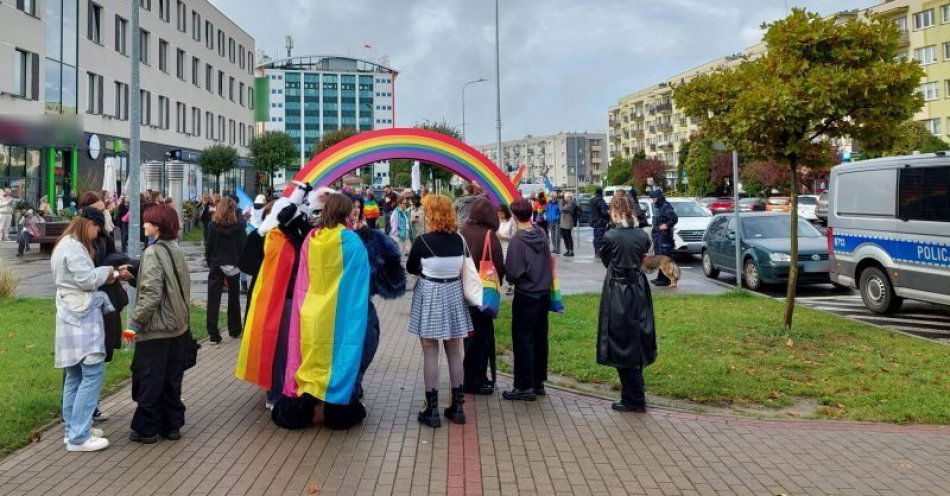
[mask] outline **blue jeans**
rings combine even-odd
[[[65,368],[66,377],[64,382],[63,403],[62,408],[68,442],[75,445],[84,443],[90,436],[90,431],[93,421],[93,414],[97,406],[105,372],[105,361],[96,364],[88,365],[81,363]]]

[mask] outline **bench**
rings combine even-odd
[[[40,225],[41,235],[33,240],[33,242],[40,244],[41,253],[48,254],[52,253],[56,243],[63,233],[69,223],[68,221],[48,221]]]

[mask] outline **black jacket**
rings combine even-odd
[[[603,365],[621,368],[644,367],[654,362],[657,354],[657,348],[653,306],[650,286],[646,276],[640,269],[642,258],[649,250],[651,242],[647,233],[636,227],[618,227],[606,233],[601,251],[601,258],[607,270],[602,292],[598,325],[597,362]]]
[[[654,243],[654,252],[658,255],[673,255],[674,248],[673,230],[678,221],[678,217],[672,205],[661,194],[655,205],[656,214],[653,220],[651,233]],[[661,231],[659,227],[663,224],[666,224],[667,228]]]
[[[551,262],[550,244],[547,234],[540,228],[535,225],[528,229],[520,230],[510,240],[506,257],[505,264],[507,279],[517,290],[530,293],[537,293],[550,291],[552,287],[553,277]]]
[[[590,204],[591,210],[590,222],[591,227],[603,229],[607,227],[610,221],[609,209],[603,197],[599,195],[595,195]]]
[[[246,239],[246,224],[242,219],[233,224],[226,226],[221,226],[214,222],[208,224],[205,242],[205,255],[209,268],[215,268],[225,265],[239,265],[240,258]]]

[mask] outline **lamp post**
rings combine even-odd
[[[500,84],[500,45],[499,22],[499,1],[495,0],[495,40],[496,48],[495,52],[496,86],[496,110],[497,132],[497,152],[498,162],[502,160],[502,139],[501,130],[502,126],[501,115]]]
[[[461,125],[462,129],[462,141],[465,142],[466,140],[466,115],[465,94],[466,88],[470,85],[488,81],[484,78],[479,78],[479,79],[467,82],[463,84],[462,91],[462,121]]]

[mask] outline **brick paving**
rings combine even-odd
[[[414,420],[422,398],[421,355],[418,344],[405,331],[409,305],[407,300],[379,304],[383,335],[379,352],[364,382],[369,416],[363,424],[343,433],[320,429],[289,431],[274,427],[264,406],[263,392],[232,377],[238,341],[202,349],[198,366],[186,374],[184,400],[188,408],[183,440],[146,446],[128,443],[126,435],[133,406],[128,386],[103,402],[112,419],[101,424],[113,445],[99,453],[66,453],[59,426],[45,433],[42,440],[0,460],[0,494],[194,495],[369,494],[437,495],[592,494],[691,495],[946,495],[950,490],[950,429],[941,427],[797,421],[765,421],[655,409],[643,415],[612,413],[607,401],[553,389],[536,403],[508,402],[497,396],[472,398],[465,404],[470,423],[438,429],[423,428]]]

